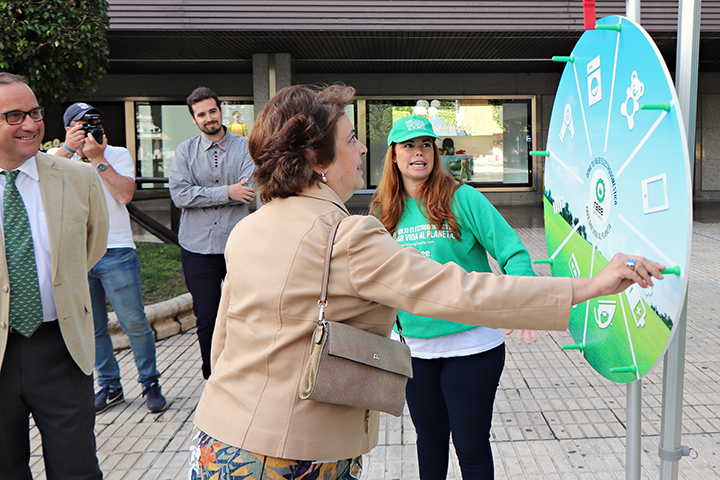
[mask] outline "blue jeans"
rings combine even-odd
[[[115,388],[121,387],[119,366],[113,354],[113,347],[108,328],[108,316],[106,304],[106,295],[116,313],[120,325],[128,336],[138,373],[138,382],[158,379],[160,375],[156,365],[156,350],[154,337],[145,314],[142,296],[139,261],[133,248],[111,248],[89,272],[88,277],[91,297],[95,331],[96,353],[95,367],[100,385]]]
[[[488,351],[473,355],[428,360],[413,358],[413,378],[409,380],[406,391],[409,410],[417,433],[417,449],[420,480],[445,480],[447,476],[450,432],[457,453],[463,480],[486,480],[494,478],[494,469],[490,439],[493,405],[499,381],[505,362],[505,345],[503,344]]]

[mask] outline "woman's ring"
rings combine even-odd
[[[627,267],[634,270],[635,268],[636,263],[636,259],[632,258],[628,258],[627,262],[626,263]]]

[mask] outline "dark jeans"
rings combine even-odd
[[[494,468],[490,443],[490,432],[494,399],[505,362],[505,344],[488,351],[473,355],[428,360],[413,358],[413,377],[407,384],[407,400],[412,420],[416,429],[420,480],[445,480],[447,476],[449,449],[449,438],[451,433],[464,480],[485,480],[494,478]]]
[[[46,476],[47,480],[100,480],[102,476],[96,456],[96,445],[94,433],[95,412],[92,376],[83,373],[70,355],[63,340],[58,323],[54,321],[36,331],[29,339],[17,333],[10,333],[0,375],[0,480],[28,480],[32,478],[29,463],[30,458],[29,415],[32,415],[41,437]]]
[[[212,339],[221,293],[221,285],[227,272],[223,254],[197,254],[181,248],[181,257],[186,284],[193,298],[193,310],[196,317],[197,333],[202,359],[202,373],[205,380],[211,375],[210,356]]]

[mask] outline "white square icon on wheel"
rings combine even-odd
[[[641,181],[642,188],[643,208],[643,212],[647,214],[669,209],[667,181],[667,175],[664,173],[653,177],[645,179]]]

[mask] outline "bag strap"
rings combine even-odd
[[[318,324],[324,325],[326,321],[325,318],[325,310],[328,304],[327,299],[328,287],[329,283],[330,265],[334,242],[339,226],[342,221],[341,217],[331,228],[328,234],[323,273],[320,297],[317,303],[319,310]],[[396,324],[401,342],[406,344],[402,331],[402,327],[398,317],[396,317]]]
[[[329,279],[331,258],[335,236],[342,219],[340,219],[332,226],[328,234],[327,245],[326,249],[323,274],[320,297],[317,304],[320,309],[318,320],[318,323],[325,323],[325,317],[324,313],[327,306],[327,298]]]

